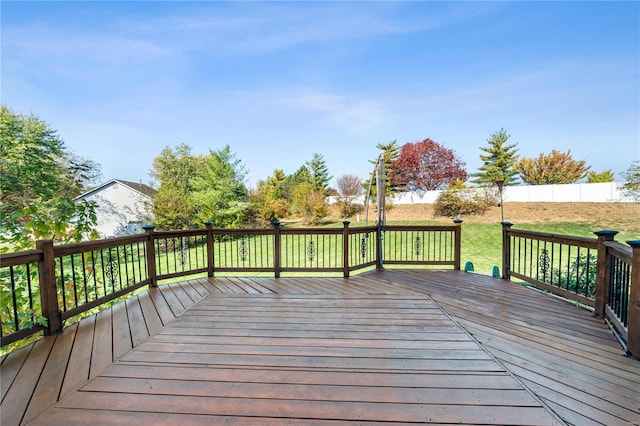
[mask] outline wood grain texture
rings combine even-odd
[[[235,424],[389,424],[410,422],[484,424],[597,424],[628,425],[640,420],[640,363],[622,356],[622,349],[603,322],[574,305],[507,281],[458,271],[388,270],[341,278],[200,278],[153,288],[84,320],[62,334],[50,336],[4,357],[0,366],[2,393],[1,424],[21,424],[33,417],[33,424]]]

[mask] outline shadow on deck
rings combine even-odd
[[[637,425],[640,418],[640,362],[624,357],[622,349],[605,324],[590,313],[558,299],[504,280],[456,271],[390,271],[366,273],[352,278],[222,278],[193,280],[151,289],[51,336],[3,357],[0,368],[2,393],[1,424],[212,424],[226,422],[239,424],[409,422],[435,423],[516,424]]]

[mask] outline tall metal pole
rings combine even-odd
[[[381,154],[378,160],[376,175],[377,204],[378,218],[377,222],[378,228],[378,253],[380,261],[378,266],[381,270],[384,264],[383,253],[383,233],[385,229],[386,216],[385,207],[386,190],[385,185],[385,163],[383,155]]]
[[[504,222],[504,218],[503,199],[503,195],[504,179],[500,178],[495,181],[498,188],[500,196],[501,219],[501,223]]]

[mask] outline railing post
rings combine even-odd
[[[602,230],[594,233],[598,238],[597,243],[597,257],[595,290],[594,315],[598,317],[604,318],[605,314],[605,307],[608,301],[610,266],[610,258],[607,254],[607,248],[605,243],[609,241],[613,241],[615,236],[619,232],[612,230]]]
[[[343,232],[343,277],[348,278],[350,273],[349,272],[349,227],[350,221],[343,221],[343,227],[344,225]]]
[[[143,229],[147,235],[146,246],[147,269],[148,275],[150,281],[149,286],[152,287],[157,287],[156,262],[155,250],[154,231],[155,227],[152,225],[144,225]]]
[[[501,222],[502,228],[502,279],[510,279],[510,275],[511,273],[510,269],[511,247],[511,241],[510,237],[508,233],[511,228],[513,224],[507,221]]]
[[[45,335],[50,335],[62,330],[62,324],[57,294],[55,274],[55,255],[54,251],[53,240],[37,240],[36,247],[44,252],[42,258],[38,265],[40,290],[40,297],[42,313],[45,318],[47,318],[48,325],[45,331]]]
[[[214,277],[214,247],[213,234],[212,230],[213,230],[212,222],[204,222],[207,230],[206,242],[207,240],[207,271],[208,277]]]
[[[452,220],[456,226],[455,230],[454,255],[454,270],[461,270],[461,227],[463,220],[459,218]]]
[[[628,324],[628,331],[627,354],[640,359],[640,240],[626,241],[632,248],[631,283]]]
[[[281,271],[281,236],[280,221],[275,221],[272,223],[274,231],[274,274],[275,278],[279,278]]]

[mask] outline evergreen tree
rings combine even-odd
[[[391,183],[390,178],[393,168],[393,164],[400,154],[401,148],[398,144],[397,140],[394,140],[386,144],[380,143],[375,146],[381,151],[385,162],[385,187],[386,197],[396,192],[395,186]],[[376,180],[371,175],[363,184],[364,191],[367,191],[371,185],[371,197],[373,197],[377,194],[376,187]],[[376,165],[378,157],[374,160],[368,160],[371,164]]]
[[[305,163],[310,175],[312,188],[315,191],[321,191],[325,193],[325,195],[329,195],[330,191],[328,186],[332,176],[329,175],[328,168],[322,155],[314,152],[312,159]]]
[[[587,183],[601,183],[614,182],[614,176],[611,170],[606,170],[602,172],[597,172],[593,171],[589,172],[587,176]]]
[[[209,154],[203,158],[202,163],[192,181],[193,190],[192,197],[197,223],[201,224],[207,221],[211,221],[215,227],[235,227],[244,223],[245,215],[244,204],[247,194],[247,190],[244,183],[246,171],[240,160],[230,151],[230,146],[226,145],[223,149],[215,151],[211,150]]]
[[[516,166],[518,159],[516,144],[507,144],[509,136],[504,129],[500,129],[500,131],[493,133],[488,140],[488,146],[479,148],[486,154],[481,154],[480,159],[484,162],[477,173],[471,175],[476,178],[471,182],[482,185],[492,185],[499,179],[503,180],[505,185],[511,185],[515,183],[515,177],[518,173]]]

